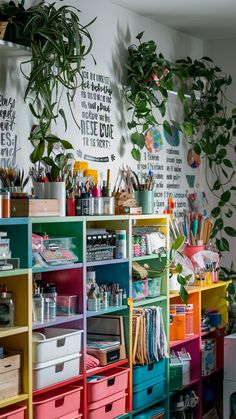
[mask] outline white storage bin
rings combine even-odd
[[[80,352],[81,348],[81,337],[83,330],[72,329],[52,328],[45,328],[42,333],[33,333],[33,363],[41,363],[56,359],[62,357],[68,356]]]
[[[68,356],[54,360],[55,361],[50,361],[43,363],[34,364],[33,369],[33,390],[45,387],[68,379],[80,375],[80,360],[81,354],[73,354]]]

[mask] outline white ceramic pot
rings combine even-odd
[[[65,182],[49,182],[45,183],[45,198],[48,199],[57,199],[59,200],[59,204],[60,216],[65,216],[66,214],[66,191]]]

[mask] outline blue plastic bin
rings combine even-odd
[[[164,396],[165,384],[165,378],[160,378],[159,380],[155,377],[154,379],[146,381],[138,385],[133,386],[133,410],[141,408],[150,403],[156,401],[158,402],[158,399]]]
[[[164,417],[165,413],[165,409],[161,407],[153,407],[155,408],[148,409],[143,412],[139,414],[134,416],[135,419],[153,419],[160,418]]]
[[[157,381],[165,376],[166,368],[166,359],[164,359],[158,362],[155,362],[141,366],[134,366],[133,369],[133,385],[137,385],[142,383],[145,381],[150,380],[156,377],[156,381]]]

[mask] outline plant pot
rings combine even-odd
[[[0,21],[0,40],[3,40],[4,38],[4,37],[8,23],[10,22],[6,21]]]
[[[139,190],[135,192],[135,198],[138,204],[138,206],[141,206],[142,208],[142,213],[145,214],[153,214],[154,212],[154,192],[152,189],[151,191],[145,190]]]
[[[45,199],[58,199],[59,201],[59,208],[60,216],[65,216],[66,214],[66,191],[65,182],[46,182],[45,185],[44,195]]]
[[[33,180],[33,184],[34,194],[37,198],[41,199],[45,199],[45,183],[43,182],[34,182]]]

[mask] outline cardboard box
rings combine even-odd
[[[10,209],[11,217],[24,217],[45,216],[60,216],[59,200],[55,199],[11,199],[10,204]]]
[[[21,393],[21,379],[20,372],[21,354],[13,354],[15,355],[6,356],[0,359],[0,400],[16,396]]]

